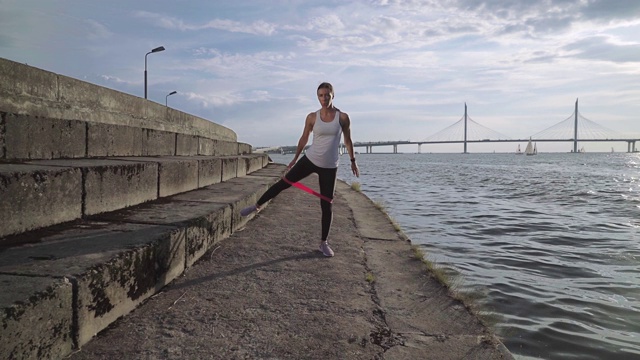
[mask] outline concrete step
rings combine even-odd
[[[285,166],[272,164],[249,175],[237,177],[198,189],[158,199],[116,211],[100,213],[78,220],[21,234],[31,242],[20,246],[0,248],[0,306],[2,310],[0,332],[0,359],[54,359],[63,357],[84,344],[118,318],[126,314],[181,274],[220,241],[244,226],[249,219],[240,217],[238,210],[255,202],[260,195],[283,175]],[[64,167],[64,172],[76,173],[73,167]]]
[[[268,165],[268,156],[263,153],[234,156],[173,156],[151,157],[122,157],[40,160],[31,160],[18,163],[0,163],[0,244],[13,242],[10,236],[33,230],[131,206],[164,197],[214,184],[251,173]]]

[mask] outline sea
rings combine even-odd
[[[534,156],[500,153],[448,154],[443,153],[381,154],[357,154],[361,176],[357,178],[351,174],[348,155],[342,155],[337,177],[348,183],[358,182],[363,193],[382,206],[413,243],[423,248],[427,258],[450,275],[453,289],[470,300],[487,323],[517,359],[640,359],[640,153],[539,153]],[[277,163],[288,164],[294,155],[269,155]]]

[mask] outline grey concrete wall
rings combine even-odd
[[[265,166],[264,163],[264,159],[268,157],[265,153],[261,156],[239,156],[239,163],[238,176],[241,176],[240,166],[244,166],[244,170],[242,172],[244,175],[249,174],[261,169]]]
[[[238,143],[238,154],[240,155],[251,154],[252,152],[252,147],[250,144],[242,143]]]
[[[236,155],[240,154],[239,149],[239,145],[237,142],[233,142],[221,140],[214,140],[214,147],[215,151],[214,155],[219,156],[229,156]]]
[[[153,202],[68,223],[38,234],[38,241],[26,246],[12,247],[0,252],[0,288],[13,290],[0,294],[0,359],[60,359],[86,343],[100,331],[153,295],[192,265],[218,242],[244,226],[249,219],[239,216],[239,209],[253,203],[282,174],[282,166],[256,172],[256,176],[233,179],[224,183],[177,195],[170,202]]]
[[[4,308],[0,313],[0,359],[62,359],[72,351],[73,345],[72,331],[73,319],[72,285],[67,280],[0,274],[0,289],[11,289],[0,293],[0,305],[11,304],[13,306]]]
[[[186,267],[190,267],[216,243],[230,235],[233,229],[231,224],[232,212],[232,204],[212,201],[208,195],[212,192],[206,188],[193,192],[183,193],[173,198],[179,201],[151,203],[134,209],[129,209],[113,213],[106,213],[94,218],[109,222],[141,223],[180,227],[185,233],[185,261]]]
[[[109,211],[120,209],[156,199],[158,195],[158,164],[154,162],[105,160],[90,160],[86,159],[66,160],[59,159],[50,161],[40,160],[29,161],[29,164],[55,169],[82,173],[82,178],[78,177],[74,183],[68,183],[68,192],[45,194],[42,198],[52,202],[57,202],[59,209],[55,212],[66,213],[71,211],[61,211],[64,206],[76,210],[80,204],[82,211],[78,214],[73,211],[74,217],[67,218],[66,221],[78,219],[83,215],[87,216]],[[73,206],[69,205],[70,200],[64,201],[59,199],[60,197],[74,199]],[[41,220],[33,219],[35,228],[51,225],[35,224]],[[20,218],[26,218],[29,214],[24,213],[15,215]],[[43,208],[43,212],[50,211]]]
[[[198,160],[189,158],[179,158],[175,157],[170,159],[163,159],[159,163],[159,197],[164,197],[196,189],[198,188]]]
[[[52,119],[75,120],[150,129],[199,136],[205,138],[236,142],[238,137],[231,129],[201,118],[172,109],[145,99],[26,65],[0,58],[0,112]]]
[[[143,155],[156,156],[171,155],[175,155],[176,134],[174,133],[149,129],[143,129]]]
[[[22,282],[31,286],[20,293],[0,296],[0,314],[11,314],[6,309],[12,305],[31,298],[32,304],[24,304],[26,309],[37,304],[41,306],[32,319],[22,316],[10,316],[15,321],[7,324],[8,334],[22,333],[23,338],[33,340],[31,347],[39,348],[40,327],[56,326],[60,323],[51,343],[64,343],[68,339],[81,346],[116,319],[131,311],[139,304],[181,274],[185,267],[185,232],[182,228],[149,224],[137,224],[124,221],[115,223],[93,221],[71,223],[55,232],[42,234],[41,240],[29,247],[14,247],[0,253],[0,274],[9,273],[39,280],[43,291],[66,277],[74,288],[74,300],[66,292],[49,291],[49,296],[38,296],[38,291],[28,279],[6,279],[10,289],[18,288]],[[76,316],[77,325],[73,327],[65,317]],[[0,345],[0,349],[5,349],[4,340]],[[52,305],[49,298],[56,300]],[[20,341],[23,345],[29,342]],[[47,357],[33,357],[38,359]]]
[[[144,99],[0,58],[0,245],[11,244],[11,236],[57,224],[61,225],[19,235],[33,243],[0,251],[0,286],[12,292],[0,292],[0,358],[62,358],[121,316],[129,312],[184,271],[217,242],[249,221],[238,215],[239,209],[251,203],[275,180],[266,177],[230,182],[219,189],[202,189],[211,195],[203,202],[203,193],[185,192],[235,178],[251,171],[254,162],[265,162],[264,157],[240,160],[237,155],[251,153],[249,144],[238,144],[236,134],[228,128]],[[194,200],[173,202],[182,208],[165,209],[164,213],[139,210],[147,205],[166,206],[171,202],[148,202],[162,196],[173,194]],[[138,212],[121,221],[85,220],[108,214],[113,210]],[[178,226],[178,216],[188,217]]]
[[[255,154],[244,156],[216,157],[210,156],[182,157],[178,156],[160,157],[111,157],[107,159],[72,159],[32,160],[22,164],[0,164],[0,240],[4,237],[88,216],[125,208],[163,197],[169,196],[222,182],[251,173],[262,168],[266,155]]]
[[[9,235],[23,232],[76,219],[82,216],[82,174],[80,169],[74,168],[20,164],[0,164],[0,238]]]
[[[122,237],[135,238],[135,242],[143,241],[149,244],[126,252],[115,258],[92,268],[92,270],[77,278],[78,290],[77,310],[78,322],[78,345],[82,346],[98,333],[118,318],[130,312],[143,301],[158,291],[182,273],[185,267],[185,234],[184,229],[169,230],[168,228],[147,226],[144,234],[139,230],[129,233],[113,234],[113,240],[120,243]]]
[[[236,177],[237,176],[238,162],[238,158],[232,157],[221,157],[222,165],[222,175],[221,177],[222,181],[226,181]]]
[[[0,135],[4,139],[5,157],[11,159],[41,159],[64,158],[78,158],[86,156],[86,126],[84,122],[75,120],[45,119],[37,119],[27,115],[6,114],[4,124],[4,133]]]
[[[261,169],[265,166],[265,160],[269,157],[265,154],[256,154],[252,155],[246,155],[237,157],[238,160],[236,170],[236,176],[238,177],[245,176],[251,173]]]
[[[230,129],[212,122],[138,97],[0,58],[0,159],[44,159],[113,156],[170,155],[238,155],[237,135]],[[206,139],[201,152],[197,139]]]
[[[17,115],[9,113],[0,113],[0,157],[9,160],[46,159],[123,156],[165,156],[169,155],[190,156],[198,155],[219,156],[238,155],[240,144],[235,142],[211,139],[159,130],[138,128],[131,126],[58,119],[42,118],[26,115]],[[244,145],[243,152],[248,149]]]
[[[198,171],[198,183],[199,187],[203,187],[211,185],[218,183],[222,181],[222,159],[215,157],[198,157],[199,160],[198,165],[199,166]]]
[[[87,157],[94,157],[125,156],[141,156],[143,152],[143,129],[128,126],[96,123],[87,123]]]
[[[198,154],[208,156],[227,156],[236,155],[240,154],[239,149],[239,143],[226,141],[201,138],[199,140],[199,145]]]
[[[198,155],[198,147],[199,145],[197,136],[180,134],[176,134],[176,145],[175,154],[179,156],[193,156]]]
[[[133,162],[109,160],[85,160],[81,163],[74,164],[74,166],[82,166],[85,173],[84,187],[85,200],[84,215],[88,216],[124,208],[152,200],[158,198],[158,177],[159,169],[157,163],[139,161]]]

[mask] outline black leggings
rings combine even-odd
[[[288,172],[285,176],[286,179],[293,183],[297,182],[307,177],[312,173],[318,174],[319,180],[320,193],[328,198],[333,199],[334,192],[337,174],[337,168],[321,168],[315,165],[304,155]],[[324,200],[320,200],[322,215],[322,240],[325,241],[327,240],[332,221],[332,204]],[[261,197],[257,202],[258,206],[262,206],[263,204],[277,196],[280,192],[290,187],[290,184],[281,179],[277,183],[270,187]]]

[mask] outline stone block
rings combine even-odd
[[[252,173],[263,168],[263,162],[264,154],[256,154],[252,155],[244,155],[239,157],[238,172],[237,171],[238,176],[244,176],[248,174]]]
[[[142,154],[145,156],[170,156],[175,155],[176,139],[176,134],[168,132],[149,129],[143,129],[142,144]]]
[[[286,167],[280,164],[270,164],[257,171],[250,174],[250,176],[261,176],[281,178],[285,173],[286,171]]]
[[[6,124],[5,118],[6,120],[7,113],[1,112],[0,113],[0,159],[6,159],[6,142],[5,140],[6,128],[5,124]]]
[[[68,107],[67,115],[80,120],[131,126],[136,124],[134,119],[139,119],[143,117],[142,105],[144,101],[138,97],[84,81],[64,76],[58,76],[59,88],[59,102],[74,105]]]
[[[238,143],[238,154],[240,155],[244,155],[251,154],[252,152],[252,147],[250,144],[242,143]]]
[[[149,203],[111,213],[97,215],[95,219],[112,222],[142,223],[177,226],[185,233],[185,244],[186,266],[190,267],[214,244],[229,236],[232,232],[231,223],[231,205],[224,203],[208,202],[190,198],[190,201],[184,201],[184,197],[177,196],[167,199],[168,201]]]
[[[69,167],[46,166],[23,164],[0,164],[0,238],[9,235],[23,232],[80,218],[82,214],[82,174],[80,169]]]
[[[0,81],[0,94],[4,95],[0,97],[0,105],[2,105],[2,110],[8,110],[9,112],[24,113],[20,111],[13,111],[18,109],[6,109],[4,102],[9,101],[12,96],[29,96],[46,100],[56,100],[58,92],[58,75],[54,73],[35,68],[24,64],[5,59],[0,59],[0,74],[2,74],[2,81]]]
[[[215,148],[214,155],[219,156],[235,156],[239,154],[238,147],[238,142],[232,142],[220,140],[214,140],[214,146]]]
[[[176,136],[176,156],[193,156],[198,155],[198,147],[199,141],[197,136],[193,135],[187,135],[178,133]]]
[[[159,171],[159,196],[164,197],[187,191],[193,190],[198,188],[198,160],[189,158],[162,158],[158,159]]]
[[[84,175],[84,183],[75,190],[80,196],[84,190],[84,200],[83,215],[91,215],[115,210],[139,204],[147,201],[156,199],[158,195],[158,166],[155,162],[133,161],[127,161],[115,159],[104,160],[100,159],[75,159],[68,160],[30,161],[29,164],[71,167],[82,171]]]
[[[87,149],[87,157],[127,156],[141,156],[143,153],[143,129],[129,126],[95,123],[87,123],[88,128],[87,133],[88,138]]]
[[[113,158],[122,161],[141,162],[153,164],[158,167],[157,181],[158,197],[164,197],[176,194],[181,192],[188,191],[198,188],[198,160],[191,157],[180,157],[171,156],[167,157],[145,157],[123,158]]]
[[[247,175],[248,162],[248,158],[243,157],[245,156],[240,156],[238,157],[237,158],[237,163],[236,176],[238,177],[242,177]]]
[[[174,227],[149,224],[115,223],[92,221],[78,221],[69,224],[55,233],[42,235],[37,242],[26,246],[10,248],[0,253],[0,273],[8,273],[34,277],[50,276],[55,277],[67,277],[77,285],[77,300],[75,304],[77,320],[77,343],[80,347],[118,318],[128,313],[142,302],[178,276],[184,271],[185,259],[185,230]]]
[[[0,288],[5,290],[0,291],[0,355],[2,359],[62,359],[71,352],[74,344],[72,333],[73,323],[73,304],[72,285],[67,279],[56,279],[48,277],[36,277],[0,274]]]
[[[149,102],[151,107],[156,107],[152,110],[154,114],[159,114],[163,110],[166,117],[167,130],[171,126],[181,133],[200,136],[204,138],[213,139],[217,139],[229,141],[237,141],[237,135],[230,129],[215,123],[213,119],[202,119],[189,114],[184,113],[172,108],[168,108],[162,105]],[[148,112],[146,116],[152,116],[152,112]],[[190,131],[184,131],[188,129]]]
[[[273,184],[278,180],[278,178],[269,176],[250,176],[252,177],[234,178],[216,185],[206,187],[186,193],[174,196],[171,200],[210,202],[215,203],[226,204],[231,207],[231,230],[235,231],[245,225],[249,218],[240,216],[240,210],[245,207],[255,203],[262,194]]]
[[[214,140],[206,138],[200,137],[199,136],[198,147],[198,155],[208,156],[212,156],[215,155],[215,144]]]
[[[75,158],[84,157],[86,153],[86,124],[81,121],[40,118],[24,115],[7,114],[5,118],[5,146],[7,159],[42,159]]]
[[[233,178],[237,177],[238,165],[238,157],[221,157],[222,165],[222,174],[221,178],[223,182]]]
[[[198,187],[202,187],[215,184],[222,181],[222,159],[218,157],[198,157]]]
[[[92,160],[85,164],[85,206],[84,215],[91,215],[123,208],[156,199],[158,195],[158,164],[149,162],[135,162],[111,160]]]

